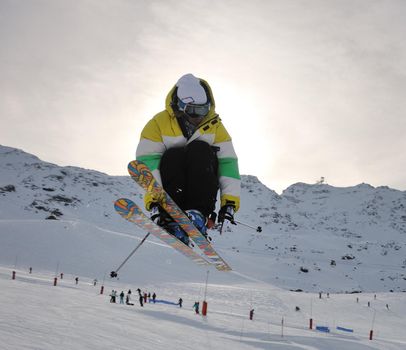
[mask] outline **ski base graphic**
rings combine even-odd
[[[198,254],[191,248],[186,245],[161,227],[156,224],[142,212],[142,211],[135,203],[128,199],[124,198],[117,199],[114,204],[115,210],[126,220],[135,224],[139,227],[155,236],[199,265],[204,265],[206,266],[211,265],[208,261]]]

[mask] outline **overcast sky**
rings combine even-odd
[[[239,159],[241,173],[255,175],[270,188],[279,192],[295,182],[315,183],[322,175],[333,186],[350,186],[363,182],[406,190],[406,1],[356,0],[240,0],[176,0],[76,0],[0,0],[0,144],[20,148],[50,162],[99,170],[112,175],[125,175],[128,161],[133,160],[142,127],[155,114],[163,109],[166,94],[182,74],[191,73],[208,81],[213,89],[218,112],[233,139]]]

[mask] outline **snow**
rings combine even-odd
[[[181,296],[184,300],[182,309],[174,305],[146,303],[142,309],[137,302],[134,292],[138,286],[108,279],[104,284],[104,295],[100,294],[101,280],[95,287],[92,280],[80,277],[77,286],[74,281],[74,275],[65,274],[63,280],[59,279],[57,286],[53,286],[54,274],[42,271],[16,270],[16,280],[12,280],[11,268],[1,267],[0,272],[0,287],[2,291],[0,296],[1,314],[0,338],[4,349],[134,349],[216,349],[224,349],[231,346],[236,349],[405,349],[406,337],[402,334],[406,306],[404,294],[380,293],[375,300],[372,294],[359,295],[360,301],[356,303],[356,295],[344,294],[330,294],[329,299],[324,294],[321,300],[314,292],[308,294],[289,292],[258,283],[241,283],[237,285],[209,284],[207,292],[208,316],[196,315],[192,309],[193,303],[203,297],[204,283],[161,283],[140,286],[143,290],[157,293],[159,299],[176,302]],[[108,293],[113,289],[126,292],[130,287],[132,291],[134,306],[130,306],[110,303]],[[332,331],[328,334],[308,329],[310,304],[315,325],[329,326]],[[374,312],[376,312],[373,341],[368,339]],[[355,329],[353,334],[336,330],[336,326]],[[249,320],[248,315],[251,308],[255,309],[253,321]],[[294,311],[295,305],[300,305],[300,311]],[[386,302],[390,304],[390,310],[385,309]],[[367,308],[366,301],[373,303]],[[282,330],[282,317],[285,325]]]
[[[118,216],[112,206],[115,198],[126,196],[142,205],[142,193],[128,177],[116,177],[76,167],[62,167],[41,161],[36,156],[0,145],[0,291],[0,349],[191,349],[345,349],[406,349],[406,335],[403,331],[406,322],[405,243],[406,231],[406,193],[385,187],[376,188],[363,184],[347,188],[299,183],[291,186],[280,196],[260,183],[255,176],[243,176],[242,208],[236,219],[254,226],[262,225],[263,231],[258,233],[243,226],[228,226],[222,235],[212,232],[214,246],[234,270],[230,273],[199,267],[155,238],[149,238],[146,242],[119,272],[119,280],[108,277],[146,234]],[[157,299],[175,303],[182,297],[184,307],[162,303],[137,305],[136,288],[158,294]],[[108,295],[113,288],[119,292],[131,289],[133,306],[110,303]],[[194,301],[208,301],[208,316],[196,315],[192,309]],[[315,326],[328,326],[331,333],[316,331]],[[54,276],[59,277],[62,271],[65,277],[53,286]],[[341,331],[335,327],[354,329],[353,333]],[[253,321],[248,318],[251,309],[255,309]],[[371,328],[375,333],[372,341],[368,339]],[[308,329],[311,317],[314,323],[313,330]],[[58,220],[44,220],[52,214]],[[12,271],[16,271],[16,279],[12,281]],[[104,285],[104,294],[100,294],[100,285]],[[79,276],[78,286],[73,280]]]

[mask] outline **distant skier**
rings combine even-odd
[[[110,303],[116,303],[116,291],[114,290],[113,289],[110,295],[111,299],[110,297]]]
[[[145,291],[143,296],[144,298],[144,303],[147,303],[147,294]]]
[[[197,314],[201,313],[199,311],[199,302],[198,301],[194,303],[196,304],[193,305],[193,309],[194,309],[196,314]]]
[[[182,307],[183,299],[181,298],[179,298],[178,304],[181,309]]]
[[[120,294],[120,304],[124,304],[124,297],[125,295],[123,290]]]
[[[155,291],[152,296],[153,303],[156,303],[156,296]]]
[[[139,302],[141,307],[143,307],[143,302],[144,298],[142,294],[140,289],[139,288],[137,289],[139,296]]]
[[[79,281],[79,279],[77,276],[75,279],[75,284],[77,285]]]
[[[131,293],[127,293],[126,298],[126,305],[133,305],[135,304],[131,303]]]
[[[253,320],[254,313],[254,309],[251,309],[249,315],[249,319],[252,320]]]
[[[206,236],[207,224],[212,225],[215,217],[214,211],[218,188],[221,192],[221,208],[219,212],[218,221],[223,223],[225,219],[232,221],[234,213],[240,208],[240,176],[238,168],[238,160],[230,136],[215,111],[215,102],[210,86],[205,80],[197,78],[190,73],[182,76],[168,94],[166,100],[166,109],[158,114],[146,124],[141,134],[141,138],[136,151],[136,159],[145,163],[166,191],[179,207],[185,211],[198,229]],[[162,226],[186,244],[190,243],[189,238],[174,221],[169,220],[158,204],[164,200],[163,195],[155,192],[146,192],[144,199],[146,209],[153,212],[152,217]]]
[[[151,294],[149,291],[148,296],[148,303],[152,302],[151,301]]]

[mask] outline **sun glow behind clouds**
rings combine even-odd
[[[270,138],[266,134],[267,130],[265,126],[262,122],[265,117],[260,105],[254,96],[255,91],[250,90],[240,84],[231,84],[225,81],[214,79],[210,82],[212,87],[216,104],[216,110],[229,133],[232,138],[236,153],[239,159],[240,174],[264,174],[272,161],[272,150],[270,146]]]

